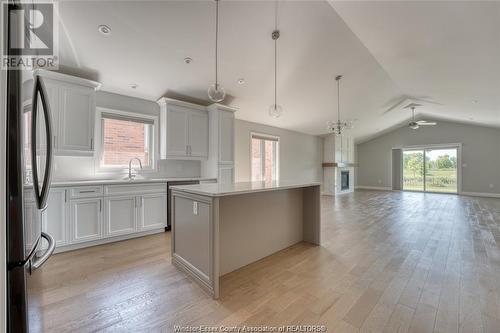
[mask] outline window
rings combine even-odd
[[[100,168],[119,168],[128,167],[129,160],[133,158],[138,158],[141,162],[144,169],[154,169],[154,144],[155,118],[122,112],[107,112],[101,112]]]
[[[277,137],[261,134],[251,133],[251,181],[265,181],[267,182],[279,179],[279,138]]]

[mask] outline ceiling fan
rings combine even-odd
[[[423,105],[415,103],[411,103],[404,108],[407,109],[411,109],[412,115],[411,121],[409,122],[408,127],[415,130],[419,128],[421,126],[434,126],[438,124],[435,122],[431,122],[424,120],[420,120],[416,121],[415,118],[415,108]]]

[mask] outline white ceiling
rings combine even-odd
[[[220,80],[229,95],[227,102],[240,108],[237,118],[313,134],[326,134],[326,120],[336,119],[335,74],[344,74],[341,90],[342,117],[356,120],[353,134],[360,141],[406,120],[409,113],[401,111],[383,112],[405,95],[430,98],[445,105],[427,108],[421,112],[437,117],[461,120],[471,117],[477,122],[500,125],[499,107],[500,67],[500,4],[467,3],[455,2],[445,3],[427,2],[423,5],[406,2],[362,2],[330,3],[323,1],[284,1],[279,4],[279,27],[282,35],[279,40],[278,103],[283,106],[284,114],[280,119],[269,118],[267,110],[273,99],[273,42],[270,35],[274,27],[274,1],[220,1]],[[61,22],[60,38],[61,62],[66,70],[80,72],[103,83],[103,90],[154,100],[162,96],[184,96],[188,99],[207,100],[206,91],[214,76],[214,1],[64,1],[59,3]],[[99,24],[106,24],[112,28],[111,36],[103,36],[96,30]],[[186,56],[194,59],[188,66],[182,61]],[[245,85],[237,85],[238,78],[245,78]],[[140,86],[135,90],[128,87],[132,82]]]

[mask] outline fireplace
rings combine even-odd
[[[349,181],[349,173],[351,173],[347,170],[343,170],[345,171],[341,171],[341,189],[342,191],[347,190],[349,190],[350,186]]]

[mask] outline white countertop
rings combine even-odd
[[[77,186],[94,185],[113,185],[136,184],[159,183],[165,182],[182,181],[189,181],[193,180],[200,181],[208,181],[217,180],[214,178],[188,177],[179,177],[177,178],[165,178],[137,179],[133,180],[123,179],[107,179],[85,180],[76,180],[54,181],[51,183],[51,187]],[[24,188],[31,188],[33,185],[25,185]]]
[[[321,182],[301,182],[280,181],[276,182],[241,182],[229,184],[210,183],[195,185],[191,185],[173,186],[172,189],[177,191],[213,197],[218,197],[242,194],[261,192],[307,187],[314,186],[319,186]]]

